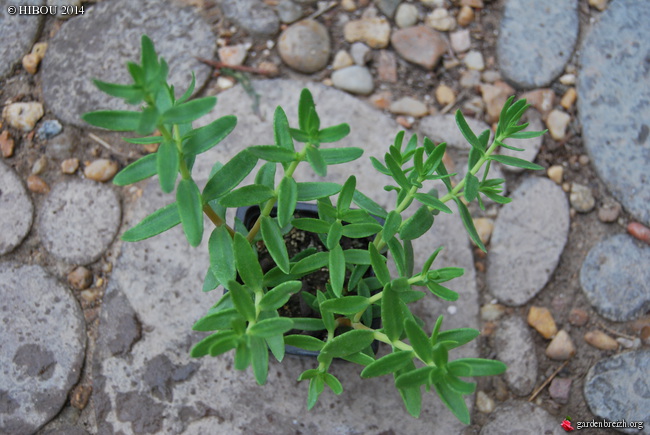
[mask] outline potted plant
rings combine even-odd
[[[167,80],[167,63],[157,55],[150,39],[143,35],[141,64],[127,63],[134,83],[125,85],[94,81],[100,90],[140,107],[137,111],[98,111],[85,114],[84,120],[94,126],[116,131],[134,131],[141,137],[124,139],[135,144],[159,143],[159,149],[127,166],[113,179],[116,185],[127,185],[157,175],[163,192],[176,192],[176,201],[152,213],[121,237],[128,242],[146,239],[181,224],[189,244],[197,247],[203,239],[203,213],[215,224],[208,241],[210,264],[202,290],[210,291],[221,285],[228,290],[194,326],[195,330],[211,332],[190,351],[195,358],[235,351],[235,369],[244,370],[251,366],[257,382],[264,385],[268,373],[269,351],[281,362],[287,345],[315,353],[314,367],[295,376],[309,382],[307,408],[312,409],[326,385],[337,395],[344,389],[338,379],[328,371],[335,357],[365,366],[361,378],[392,375],[409,414],[418,417],[421,406],[421,387],[434,390],[459,420],[469,424],[469,413],[462,396],[473,393],[476,385],[460,378],[502,374],[507,367],[499,361],[478,358],[448,359],[449,351],[476,338],[480,332],[470,328],[442,330],[442,316],[430,327],[410,311],[410,305],[429,294],[453,302],[459,295],[444,284],[463,274],[463,269],[453,267],[433,268],[435,260],[442,247],[434,250],[419,271],[414,269],[412,242],[430,229],[437,213],[453,213],[446,203],[455,202],[469,236],[480,249],[486,250],[475,229],[466,203],[476,200],[483,207],[481,195],[503,205],[510,200],[501,195],[503,179],[487,179],[491,161],[531,169],[542,168],[522,159],[495,154],[499,146],[514,149],[503,141],[539,136],[544,132],[523,132],[528,124],[518,124],[527,107],[525,100],[509,99],[504,106],[492,141],[489,129],[477,135],[469,128],[460,110],[455,114],[458,127],[471,146],[467,175],[454,186],[442,159],[447,146],[425,139],[421,145],[414,134],[406,144],[403,131],[398,134],[382,161],[370,159],[375,169],[393,180],[386,190],[396,191],[395,208],[387,211],[357,189],[354,175],[342,185],[330,182],[302,182],[292,177],[298,164],[309,164],[315,173],[325,177],[329,165],[346,163],[362,157],[363,149],[328,145],[345,137],[351,128],[346,124],[322,128],[311,94],[305,88],[299,97],[298,126],[292,129],[282,108],[276,108],[273,121],[274,145],[248,146],[227,162],[216,162],[202,191],[191,176],[195,157],[221,142],[236,126],[235,116],[225,116],[195,130],[191,123],[209,112],[217,102],[214,96],[190,100],[195,80],[178,100]],[[233,226],[225,223],[226,209],[255,206],[254,216],[240,214]],[[289,248],[297,231],[310,237],[311,247]],[[448,191],[442,195],[423,187],[428,180],[441,180]],[[374,342],[386,343],[389,353],[378,358],[370,345]],[[254,184],[240,186],[244,178],[256,169]],[[313,201],[310,211],[300,211],[300,202]],[[419,207],[410,217],[404,212],[413,202]],[[393,260],[397,274],[390,273],[386,258]],[[313,280],[315,274],[325,275],[318,285]],[[481,180],[475,175],[485,166]]]

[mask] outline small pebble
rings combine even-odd
[[[487,83],[493,83],[498,81],[501,80],[501,76],[499,72],[497,71],[492,70],[488,70],[483,72],[481,76],[483,81]]]
[[[75,173],[79,166],[79,159],[77,158],[72,158],[62,161],[61,166],[61,171],[65,174],[71,174]]]
[[[379,18],[367,18],[351,21],[345,24],[344,29],[344,36],[347,42],[353,43],[358,41],[363,42],[372,48],[384,48],[388,46],[390,35],[390,24],[384,17]]]
[[[339,50],[335,55],[332,63],[332,67],[335,71],[346,67],[354,65],[354,60],[348,52],[344,50]]]
[[[599,11],[603,11],[607,8],[608,2],[608,0],[589,0],[589,5],[599,10]]]
[[[38,67],[40,63],[40,60],[37,55],[33,54],[34,53],[29,53],[22,58],[22,66],[29,74],[34,75],[38,71]]]
[[[481,335],[484,336],[490,336],[494,333],[497,328],[497,323],[492,321],[488,321],[483,324],[483,326],[481,330]]]
[[[415,5],[408,3],[401,3],[397,9],[395,17],[395,22],[399,28],[405,28],[410,27],[416,24],[418,20],[418,15],[419,15],[417,7]]]
[[[385,50],[380,50],[379,55],[377,70],[379,80],[391,83],[396,83],[398,78],[397,75],[397,63],[395,54],[391,51]]]
[[[481,9],[484,7],[483,0],[461,0],[460,3],[461,6],[468,6],[477,9]]]
[[[492,232],[494,228],[494,220],[489,218],[474,218],[473,221],[478,234],[481,241],[485,244],[489,242]]]
[[[41,125],[37,131],[37,138],[47,140],[56,136],[61,133],[62,129],[63,129],[61,123],[57,120],[44,120]]]
[[[87,405],[92,392],[92,386],[88,385],[77,385],[72,391],[70,395],[70,402],[71,406],[80,410],[84,410]]]
[[[435,96],[438,103],[444,106],[455,103],[456,99],[456,95],[452,88],[444,84],[440,84],[435,91]]]
[[[11,127],[18,129],[24,132],[28,132],[32,131],[36,123],[40,120],[44,113],[42,104],[37,102],[29,102],[27,103],[15,103],[7,105],[3,110],[3,117]]]
[[[350,50],[350,54],[353,59],[355,64],[362,66],[366,65],[370,59],[371,55],[371,50],[368,46],[361,42],[356,42],[352,44]]]
[[[616,222],[619,217],[621,210],[621,205],[617,202],[611,201],[609,202],[605,202],[598,210],[598,217],[601,222],[608,223]]]
[[[485,67],[483,56],[481,52],[472,50],[468,52],[463,60],[465,64],[469,69],[479,71],[483,71]]]
[[[427,69],[432,70],[439,61],[443,54],[447,52],[447,43],[440,33],[434,30],[429,27],[420,25],[403,29],[399,29],[394,32],[391,37],[391,44],[399,56],[408,61],[422,66]]]
[[[546,120],[546,124],[553,139],[557,140],[561,140],[565,138],[566,134],[566,130],[571,118],[568,114],[559,110],[553,109],[549,114]]]
[[[379,109],[383,110],[387,109],[390,105],[392,98],[392,94],[388,91],[383,91],[378,93],[374,94],[369,98],[373,105]]]
[[[342,0],[340,4],[341,8],[345,11],[347,12],[351,12],[356,11],[357,7],[354,0]]]
[[[548,346],[545,353],[550,358],[556,360],[567,360],[574,356],[576,352],[575,347],[568,333],[561,329],[555,336]]]
[[[226,46],[218,49],[218,54],[221,61],[222,62],[228,65],[237,66],[241,66],[244,62],[248,53],[248,51],[251,46],[250,44],[238,44],[236,45]]]
[[[640,338],[643,344],[647,346],[650,346],[650,326],[645,326],[641,329],[640,334]]]
[[[576,75],[574,74],[568,73],[570,74],[565,74],[560,77],[559,80],[561,84],[569,86],[575,85],[576,81]]]
[[[632,222],[628,224],[627,229],[628,233],[637,239],[650,245],[650,228],[646,227],[640,223],[636,222]]]
[[[547,176],[553,181],[557,184],[560,185],[562,184],[564,168],[560,165],[554,165],[550,167],[549,167],[547,171]]]
[[[336,71],[332,74],[331,78],[334,86],[340,89],[356,94],[368,95],[373,91],[374,87],[372,75],[366,67],[354,65]]]
[[[297,4],[290,0],[280,0],[276,7],[276,9],[278,16],[283,23],[289,24],[294,22],[300,19],[303,15],[303,11],[301,6]]]
[[[632,340],[623,337],[619,337],[615,340],[622,345],[622,347],[626,349],[638,349],[641,345],[641,340],[640,338],[636,338]]]
[[[319,22],[312,20],[303,20],[291,25],[283,31],[279,38],[278,47],[279,52],[282,59],[289,67],[303,73],[312,73],[318,71],[326,66],[330,56],[331,44],[329,34],[327,28]]]
[[[15,143],[8,130],[4,130],[0,135],[0,151],[3,158],[8,158],[13,156],[15,147]]]
[[[528,324],[538,331],[545,339],[551,339],[557,332],[557,327],[551,313],[547,308],[541,307],[531,306],[527,319]]]
[[[88,178],[94,180],[94,181],[105,182],[113,178],[113,176],[117,173],[118,167],[117,163],[113,161],[106,159],[99,159],[94,161],[85,167],[84,171],[84,175]]]
[[[544,118],[548,115],[553,108],[555,99],[555,94],[552,89],[542,88],[543,89],[538,89],[527,92],[521,95],[521,99],[526,99],[528,104],[530,104],[535,108],[542,114]]]
[[[450,15],[448,10],[444,8],[435,8],[431,13],[427,15],[425,22],[429,26],[436,30],[444,32],[454,30],[456,27],[456,20]]]
[[[591,191],[591,189],[586,186],[576,183],[572,183],[571,192],[569,197],[571,205],[575,210],[581,213],[587,213],[594,209],[595,203],[595,199]]]
[[[226,90],[231,88],[235,85],[235,81],[231,77],[223,76],[219,76],[216,83],[218,88],[221,90]]]
[[[569,110],[572,108],[577,98],[577,93],[575,88],[571,86],[564,94],[561,99],[560,104],[564,109]]]
[[[47,159],[45,156],[41,156],[33,165],[31,171],[32,174],[39,175],[43,173],[47,166]]]
[[[401,126],[407,129],[410,129],[413,125],[416,119],[410,116],[401,116],[401,115],[396,117],[396,122]]]
[[[81,266],[78,266],[69,273],[67,277],[68,282],[73,289],[80,290],[84,290],[88,288],[92,285],[93,279],[93,275],[91,271],[85,267]]]
[[[563,182],[565,183],[562,183],[562,190],[567,193],[571,191],[571,183],[567,182]]]
[[[491,413],[496,408],[494,400],[489,397],[484,391],[478,390],[476,397],[476,405],[478,410],[483,413]]]
[[[35,193],[44,194],[49,193],[50,188],[46,182],[41,178],[37,175],[32,174],[27,177],[27,186],[29,190]]]
[[[599,330],[594,330],[586,333],[584,336],[585,341],[592,346],[602,350],[618,350],[619,344],[615,339],[603,332]]]
[[[480,311],[481,319],[484,321],[493,321],[497,320],[504,315],[506,310],[505,306],[498,304],[486,304],[481,307]]]
[[[573,379],[556,377],[551,381],[549,388],[549,393],[552,399],[558,403],[563,404],[568,403],[570,394],[570,390]]]
[[[573,308],[569,314],[568,320],[571,325],[578,326],[584,326],[588,322],[589,318],[588,314],[585,310],[578,308]]]
[[[99,289],[95,288],[94,289],[84,290],[80,292],[80,296],[85,302],[92,303],[98,300],[101,296],[101,292]]]
[[[487,112],[486,122],[491,123],[497,122],[498,120],[503,106],[509,97],[514,94],[514,90],[508,85],[502,82],[498,82],[493,85],[489,84],[484,84],[480,85],[481,94],[486,106]]]
[[[479,85],[481,81],[481,75],[479,71],[473,70],[469,70],[467,71],[462,71],[461,75],[459,83],[460,83],[461,87],[466,88],[473,88]]]
[[[471,48],[471,41],[470,30],[464,29],[453,32],[449,34],[450,42],[453,50],[458,53],[463,53],[467,51]]]
[[[585,154],[583,154],[578,157],[578,163],[583,166],[585,166],[589,164],[590,160],[589,156]]]
[[[416,117],[421,117],[426,115],[429,113],[426,105],[423,103],[413,98],[409,97],[404,97],[390,104],[389,110],[393,113],[401,115],[406,115]]]
[[[463,6],[460,10],[457,17],[457,22],[461,27],[465,27],[472,23],[474,19],[474,11],[471,7],[467,6]]]
[[[40,42],[35,44],[34,45],[31,52],[33,54],[34,54],[41,60],[43,59],[46,53],[48,47],[48,43],[44,42]]]
[[[509,393],[506,382],[502,377],[494,377],[495,387],[495,398],[501,402],[507,401],[509,397]]]

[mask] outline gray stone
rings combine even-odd
[[[372,53],[370,48],[365,44],[361,42],[356,42],[351,45],[350,49],[350,53],[355,63],[356,64],[362,66],[366,65],[370,59]]]
[[[281,366],[272,359],[267,386],[257,387],[250,370],[241,373],[232,368],[232,353],[213,358],[193,360],[188,355],[190,348],[204,335],[191,331],[191,327],[221,295],[220,288],[207,294],[201,291],[203,277],[208,266],[207,236],[198,248],[189,248],[179,225],[168,232],[141,242],[124,244],[114,267],[109,295],[115,292],[123,302],[109,304],[136,315],[142,326],[142,337],[124,355],[113,355],[102,335],[115,330],[105,319],[114,322],[111,313],[102,314],[93,375],[96,418],[105,433],[135,433],[149,431],[165,433],[212,433],[217,426],[220,432],[240,432],[243,426],[250,433],[281,434],[298,430],[311,433],[375,433],[392,430],[407,433],[427,433],[434,423],[444,433],[459,433],[463,427],[436,397],[425,395],[421,419],[408,418],[389,378],[359,380],[359,366],[335,362],[332,371],[343,382],[345,390],[341,397],[325,392],[313,412],[305,412],[307,386],[294,381],[298,373],[317,364],[315,360],[286,357]],[[398,130],[397,124],[379,111],[345,93],[314,83],[307,84],[284,80],[253,81],[256,91],[261,95],[260,116],[255,115],[246,93],[240,85],[220,94],[219,103],[211,114],[196,124],[201,125],[226,114],[238,115],[238,126],[229,137],[196,162],[194,171],[198,180],[205,180],[214,160],[225,162],[241,150],[246,143],[273,143],[272,119],[275,108],[279,104],[285,109],[291,126],[296,126],[298,95],[305,85],[312,91],[324,127],[350,121],[351,135],[333,146],[361,146],[366,154],[356,162],[328,167],[326,180],[341,183],[352,173],[358,176],[357,187],[385,207],[395,199],[381,188],[389,179],[374,171],[366,158],[385,154],[387,144]],[[421,262],[433,243],[443,243],[450,248],[440,254],[434,266],[459,265],[468,268],[465,276],[451,282],[450,287],[460,291],[464,309],[455,314],[456,303],[438,301],[429,295],[418,313],[430,326],[439,313],[446,313],[443,329],[458,327],[476,327],[478,307],[472,256],[457,215],[441,217],[439,223],[415,248],[415,258]],[[173,196],[162,194],[153,180],[144,189],[144,193],[127,219],[130,226],[157,208],[174,201]],[[323,180],[301,164],[294,175],[301,181]],[[452,360],[462,356],[476,356],[476,347],[471,344],[451,353]],[[358,419],[361,414],[374,415],[371,420]],[[247,184],[254,178],[253,173],[243,183]]]
[[[480,435],[487,435],[533,434],[560,435],[565,433],[560,425],[561,419],[553,416],[542,408],[525,401],[509,401],[499,406],[492,414],[490,421],[481,428]]]
[[[272,8],[268,6],[261,0],[235,0],[233,1],[221,1],[217,3],[225,16],[236,23],[252,35],[269,37],[275,35],[279,30],[279,20]]]
[[[96,261],[107,249],[117,233],[120,224],[121,214],[121,207],[118,197],[110,187],[88,180],[75,179],[56,184],[45,201],[39,216],[39,233],[43,246],[55,257],[72,264],[84,265]]]
[[[529,395],[535,386],[537,380],[538,362],[536,357],[534,343],[530,331],[523,319],[517,316],[512,316],[502,320],[499,324],[495,337],[495,343],[497,351],[497,359],[505,363],[508,367],[505,376],[506,381],[511,391],[520,396]]]
[[[21,60],[24,55],[28,54],[38,35],[44,16],[36,14],[9,14],[8,9],[10,5],[16,8],[32,5],[36,6],[44,4],[43,0],[38,1],[24,0],[13,1],[5,0],[0,0],[0,60],[0,78],[2,78],[10,72],[13,66]]]
[[[438,115],[425,117],[420,122],[420,131],[435,143],[446,142],[448,147],[453,147],[465,153],[469,153],[471,146],[464,137],[456,124],[454,115],[448,114],[446,115]],[[468,125],[477,136],[484,131],[491,129],[488,125],[482,121],[471,118],[466,118]]]
[[[39,435],[89,435],[89,432],[78,426],[74,426],[65,425],[50,429],[44,431]]]
[[[545,86],[562,73],[565,65],[572,55],[578,34],[579,23],[577,6],[578,2],[574,0],[549,0],[544,3],[544,8],[539,8],[537,0],[508,0],[505,5],[497,46],[497,54],[501,75],[521,88],[535,88]]]
[[[523,159],[531,162],[535,160],[543,141],[543,136],[527,139],[511,139],[505,142],[506,144],[517,148],[522,148],[524,151],[516,151],[501,147],[498,152],[499,154]],[[528,122],[529,124],[525,131],[541,131],[545,129],[541,116],[536,110],[529,108],[526,113],[523,122]],[[512,172],[519,173],[524,171],[524,169],[516,167],[504,165],[504,167],[507,171]]]
[[[591,190],[588,186],[583,185],[574,182],[571,186],[571,192],[569,198],[572,207],[577,211],[581,213],[587,213],[591,211],[595,206],[595,199]]]
[[[122,100],[107,95],[98,90],[93,83],[92,79],[121,83],[132,83],[132,79],[125,67],[127,61],[140,61],[141,34],[146,34],[152,39],[158,53],[168,62],[170,69],[169,82],[174,84],[179,96],[185,91],[191,80],[191,71],[196,73],[196,89],[200,89],[209,77],[210,68],[196,60],[195,56],[210,58],[214,55],[214,36],[209,26],[192,7],[180,7],[173,1],[144,0],[139,2],[119,0],[100,3],[92,7],[86,5],[84,14],[67,21],[50,41],[42,66],[43,84],[43,94],[46,104],[60,121],[82,127],[88,127],[79,116],[89,111],[103,109],[120,109],[135,110]]]
[[[584,387],[584,393],[588,406],[595,415],[609,421],[644,422],[643,432],[637,428],[617,429],[621,432],[633,434],[650,434],[650,428],[648,424],[650,420],[650,382],[648,376],[650,369],[650,350],[646,349],[624,353],[601,360],[590,369],[587,375]]]
[[[507,305],[520,306],[527,302],[539,292],[546,284],[557,265],[567,240],[569,225],[569,207],[564,192],[550,179],[538,177],[529,177],[511,194],[512,202],[502,208],[496,221],[491,241],[491,249],[488,255],[487,283],[491,294]]]
[[[367,95],[371,93],[374,88],[373,77],[367,68],[359,65],[355,65],[349,67],[343,68],[334,72],[331,77],[333,84],[336,88],[356,94]]]
[[[303,15],[303,11],[300,5],[295,3],[291,0],[281,0],[276,7],[277,13],[280,19],[284,23],[292,23],[300,19]]]
[[[278,50],[283,61],[292,68],[300,72],[307,73],[313,73],[325,67],[329,59],[331,50],[331,44],[329,34],[326,27],[317,21],[311,20],[303,20],[289,26],[281,35],[278,41]]]
[[[618,234],[602,241],[592,248],[585,259],[580,272],[580,283],[590,302],[600,314],[611,320],[618,321],[627,321],[645,313],[650,307],[650,247],[625,234]]]
[[[388,18],[392,18],[396,10],[400,4],[402,0],[377,0],[375,3],[378,8],[381,12],[383,14]]]
[[[586,148],[597,172],[612,193],[626,209],[646,225],[650,226],[650,176],[647,170],[650,164],[650,90],[648,73],[650,66],[650,29],[647,24],[650,19],[650,10],[645,3],[632,0],[623,0],[610,3],[585,39],[581,49],[581,67],[578,84],[578,110]]]
[[[66,401],[69,392],[79,378],[85,353],[86,336],[83,316],[77,302],[69,291],[39,266],[25,266],[14,263],[0,263],[0,292],[2,296],[0,331],[0,365],[2,373],[0,377],[0,433],[33,433],[57,414]]]
[[[45,120],[41,125],[37,131],[37,137],[41,139],[45,139],[46,140],[54,137],[61,133],[62,130],[62,126],[58,120]]]
[[[0,255],[6,254],[16,248],[22,241],[28,233],[32,225],[33,219],[33,205],[22,182],[13,169],[0,161]]]

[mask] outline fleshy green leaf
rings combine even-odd
[[[467,377],[478,376],[492,376],[501,374],[505,372],[508,367],[500,361],[480,358],[463,358],[448,363],[448,371],[455,376]]]
[[[284,272],[288,274],[290,269],[289,260],[287,249],[280,229],[276,222],[271,218],[267,216],[261,216],[261,234],[268,251],[278,267]]]
[[[318,139],[320,143],[330,143],[338,141],[342,139],[347,136],[350,132],[350,128],[348,124],[344,123],[337,125],[320,130],[318,134]]]
[[[432,213],[429,211],[427,206],[422,206],[409,218],[401,226],[399,233],[400,237],[404,240],[413,240],[418,238],[428,231],[432,225],[434,220]]]
[[[370,256],[368,251],[360,249],[345,249],[344,254],[346,263],[351,263],[357,265],[369,265],[371,264],[370,260]]]
[[[481,334],[478,330],[470,328],[461,328],[457,329],[449,330],[438,333],[437,337],[437,341],[443,342],[446,341],[454,342],[457,344],[446,349],[450,349],[449,350],[463,345],[471,341]]]
[[[329,262],[328,264],[329,268],[330,280],[334,294],[338,297],[340,297],[342,293],[345,276],[345,258],[341,246],[337,244],[333,249],[329,251]]]
[[[229,115],[220,118],[203,127],[201,127],[191,131],[186,139],[183,143],[183,151],[185,155],[197,155],[210,149],[219,143],[232,132],[235,127],[238,119],[233,115]]]
[[[326,247],[330,250],[334,249],[335,246],[338,246],[343,231],[343,227],[340,221],[336,220],[338,221],[333,222],[330,227],[327,233],[326,243]]]
[[[140,122],[136,131],[140,135],[148,135],[152,133],[156,128],[158,121],[159,114],[155,107],[150,107],[144,109],[141,113]]]
[[[257,336],[252,336],[250,339],[251,363],[256,380],[259,385],[264,385],[266,382],[268,374],[268,349],[265,341]],[[280,320],[278,319],[267,319],[270,320]]]
[[[329,257],[329,252],[319,252],[302,259],[291,268],[291,275],[303,275],[310,272],[317,270],[328,265]]]
[[[428,336],[417,324],[414,320],[406,319],[404,323],[404,329],[411,344],[416,354],[426,363],[431,363],[433,360],[432,346]]]
[[[325,358],[333,358],[346,356],[361,351],[370,345],[374,339],[374,332],[371,330],[356,329],[344,333],[335,337],[330,341],[328,341],[322,349],[319,357],[319,361]]]
[[[220,331],[214,334],[212,334],[206,337],[194,346],[190,353],[191,356],[196,358],[207,355],[210,351],[210,348],[215,344],[221,341],[231,340],[235,340],[235,333],[230,330],[225,331]]]
[[[443,381],[434,384],[435,388],[442,401],[463,424],[470,424],[470,417],[469,412],[461,394],[455,391],[445,382]]]
[[[300,281],[286,281],[266,293],[259,302],[260,310],[276,310],[278,309],[287,303],[291,295],[300,291],[302,284]]]
[[[182,179],[179,183],[176,196],[182,225],[187,239],[190,245],[196,247],[201,243],[203,232],[203,217],[201,196],[200,192],[193,179]]]
[[[377,277],[382,284],[382,285],[386,285],[391,280],[390,273],[386,264],[386,260],[384,256],[382,256],[376,248],[374,244],[370,243],[368,247],[369,254],[372,267]]]
[[[402,307],[403,303],[400,300],[397,292],[393,291],[390,285],[385,285],[382,295],[381,314],[384,332],[392,342],[399,339],[402,333],[404,320],[402,312]]]
[[[314,337],[306,335],[289,335],[285,337],[285,344],[309,351],[319,351],[324,347],[325,343],[318,339]]]
[[[189,99],[194,91],[196,82],[196,80],[194,72],[192,72],[192,79],[190,84],[188,88],[183,94],[177,101],[178,104],[181,104]]]
[[[311,145],[307,145],[306,156],[307,156],[307,160],[312,167],[314,171],[317,175],[324,176],[327,174],[327,166],[318,149]]]
[[[285,148],[280,147],[273,145],[258,145],[256,146],[252,146],[248,148],[249,152],[261,159],[271,162],[279,162],[286,163],[291,162],[296,159],[296,153],[292,151]]]
[[[121,139],[128,143],[139,144],[151,144],[160,143],[165,139],[161,136],[150,136],[148,137],[136,137],[130,138],[124,137]]]
[[[356,176],[350,176],[346,181],[343,186],[339,195],[337,202],[337,209],[339,213],[341,213],[349,209],[355,191],[356,183]]]
[[[341,190],[342,186],[336,183],[326,182],[299,182],[297,185],[297,201],[308,201],[331,196],[337,193]]]
[[[231,297],[235,307],[239,313],[243,317],[250,322],[254,321],[256,316],[254,303],[249,293],[244,286],[235,281],[232,280],[227,283],[228,288],[232,295]]]
[[[279,187],[278,194],[277,213],[279,226],[284,227],[289,224],[293,216],[296,207],[298,195],[298,189],[297,184],[293,178],[284,177],[281,181]]]
[[[217,288],[220,284],[220,283],[215,276],[210,268],[208,268],[204,279],[204,283],[202,287],[202,291],[204,292],[208,292],[213,290]]]
[[[367,308],[370,304],[368,298],[356,295],[341,297],[335,299],[331,299],[324,302],[320,305],[320,308],[327,310],[333,313],[346,315],[355,314]]]
[[[192,328],[195,331],[210,331],[230,328],[232,320],[236,318],[242,318],[235,308],[230,308],[214,313],[209,314],[197,321]]]
[[[226,283],[235,279],[236,273],[235,261],[232,238],[227,230],[224,226],[219,226],[214,229],[210,237],[208,245],[210,257],[211,270],[219,282]]]
[[[129,85],[109,83],[98,80],[93,80],[93,82],[98,89],[109,95],[127,100],[131,104],[138,104],[144,97],[144,93],[142,89],[135,85]]]
[[[407,180],[406,176],[400,166],[390,154],[386,154],[385,162],[393,178],[398,184],[402,188],[406,190],[410,189],[411,183]]]
[[[104,111],[100,111],[90,112],[82,115],[82,119],[89,124],[98,127],[114,131],[133,131],[137,130],[140,123],[141,116],[140,112],[112,110],[108,110]]]
[[[330,228],[330,224],[324,220],[311,218],[297,218],[292,220],[292,225],[301,230],[310,232],[317,233],[325,234],[329,232]]]
[[[245,150],[239,153],[228,162],[211,177],[207,183],[203,191],[204,201],[210,201],[219,197],[230,191],[236,186],[250,173],[257,163],[257,158]]]
[[[385,219],[387,216],[387,212],[379,205],[374,201],[360,192],[361,191],[356,190],[353,196],[353,202],[358,206],[372,215]]]
[[[233,241],[234,252],[238,273],[246,285],[253,289],[261,289],[263,280],[263,273],[256,254],[250,244],[241,233],[235,233]]]
[[[329,373],[325,373],[324,376],[324,381],[336,395],[340,395],[342,393],[343,389],[341,382],[334,376],[333,375]]]
[[[120,171],[113,179],[113,184],[120,186],[124,186],[130,184],[149,178],[157,173],[156,162],[156,154],[149,154],[132,163]]]
[[[415,388],[419,387],[428,383],[431,376],[433,372],[440,371],[435,367],[427,366],[412,370],[398,376],[395,381],[395,386],[400,389],[405,388]]]
[[[396,351],[376,360],[364,368],[360,375],[363,378],[367,378],[376,377],[395,372],[406,365],[407,363],[412,361],[413,356],[413,352],[409,351]]]
[[[274,128],[274,135],[275,145],[286,149],[294,152],[294,146],[289,127],[289,124],[285,112],[279,105],[274,112],[273,126]]]
[[[125,241],[132,242],[143,240],[152,237],[165,231],[177,225],[181,222],[177,204],[178,203],[174,202],[154,212],[145,218],[135,226],[127,231],[122,235],[121,239]]]
[[[314,407],[318,400],[318,398],[324,389],[324,381],[322,376],[316,376],[310,380],[308,392],[307,409],[310,410]]]
[[[486,249],[477,232],[470,214],[469,211],[465,205],[459,198],[455,197],[454,199],[458,207],[461,219],[471,239],[482,251],[487,252]]]
[[[172,141],[163,141],[159,147],[156,154],[157,156],[156,164],[161,188],[163,192],[168,193],[172,192],[174,189],[179,168],[179,158],[178,151]]]
[[[536,170],[540,170],[544,169],[542,166],[532,163],[526,160],[521,159],[514,157],[503,155],[491,155],[490,159],[501,163],[507,165],[527,169]]]
[[[458,294],[455,292],[437,283],[433,282],[428,282],[426,285],[429,290],[435,295],[439,297],[444,300],[451,301],[456,301],[458,298]]]
[[[398,272],[400,276],[404,277],[407,275],[406,270],[406,266],[403,248],[401,244],[396,238],[392,237],[387,243],[390,252]],[[400,290],[395,289],[399,292]]]
[[[276,318],[271,318],[259,321],[248,328],[248,333],[257,337],[266,338],[276,335],[281,335],[293,328],[293,322],[290,318],[282,317],[278,317]]]
[[[543,135],[549,130],[545,130],[541,131],[517,132],[510,135],[509,134],[509,138],[514,139],[528,139],[538,137]]]
[[[191,122],[205,115],[211,111],[216,104],[216,97],[204,97],[180,104],[169,109],[162,114],[162,122],[167,123],[173,123],[177,124]]]
[[[331,165],[345,163],[358,159],[363,153],[363,149],[354,147],[340,147],[338,148],[319,148],[320,152],[323,159],[327,165]]]
[[[351,224],[343,226],[343,235],[350,238],[360,238],[369,237],[374,235],[381,231],[382,226],[378,224],[366,223],[361,223],[357,224]]]
[[[474,175],[468,172],[465,178],[466,181],[464,191],[464,195],[468,202],[473,201],[478,196],[479,182],[478,178]]]
[[[228,193],[220,198],[220,204],[226,207],[240,207],[259,204],[273,198],[274,192],[272,189],[264,185],[254,184],[239,188]]]
[[[461,111],[457,110],[455,115],[455,119],[458,126],[462,134],[471,146],[481,152],[483,152],[481,145],[478,139],[467,123]]]

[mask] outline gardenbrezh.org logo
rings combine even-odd
[[[644,429],[644,421],[629,421],[623,420],[609,421],[605,420],[601,421],[596,421],[594,418],[590,421],[577,421],[572,423],[571,419],[568,415],[560,424],[563,429],[567,432],[589,428],[608,428],[623,429],[627,428],[636,429],[640,431]]]

